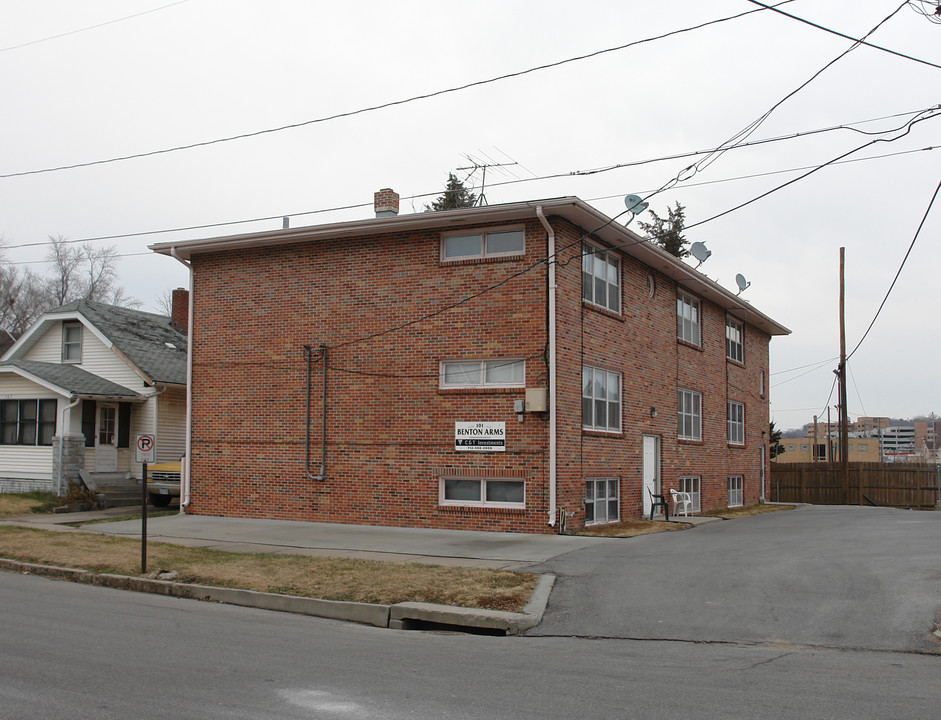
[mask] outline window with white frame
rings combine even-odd
[[[701,425],[702,415],[701,394],[694,391],[679,389],[678,394],[677,430],[678,438],[688,440],[702,440]]]
[[[25,399],[21,400],[0,400],[0,444],[11,445],[51,446],[56,430],[57,408],[57,399]]]
[[[65,322],[62,326],[62,339],[61,358],[62,362],[71,362],[80,363],[82,359],[82,334],[83,327],[80,322]]]
[[[525,506],[525,484],[523,480],[499,478],[457,477],[441,477],[439,483],[439,504],[443,506],[467,506],[521,508]]]
[[[701,345],[700,314],[700,301],[682,290],[678,290],[677,295],[677,338],[697,346]]]
[[[583,422],[583,429],[617,432],[621,430],[621,374],[589,366],[583,366],[582,400]]]
[[[689,493],[692,504],[692,512],[701,512],[701,479],[697,476],[687,476],[679,478],[679,491]]]
[[[762,398],[765,394],[765,371],[761,370],[759,374],[759,393]]]
[[[450,233],[442,237],[441,252],[441,260],[446,262],[459,260],[514,256],[525,254],[525,237],[523,229],[509,229],[501,228],[476,232],[458,233]]]
[[[468,388],[525,387],[525,361],[520,359],[492,359],[490,360],[465,360],[445,361],[441,363],[440,372],[440,388]]]
[[[740,363],[744,363],[743,345],[744,331],[744,327],[743,323],[731,317],[726,317],[726,346],[727,358]]]
[[[615,522],[619,520],[619,483],[617,478],[590,478],[585,480],[585,524],[593,524]]]
[[[727,440],[729,444],[744,445],[744,432],[745,424],[744,413],[745,409],[743,403],[734,401],[727,401]]]
[[[728,506],[731,507],[743,506],[743,476],[739,475],[735,476],[730,476],[728,480]]]
[[[620,313],[620,295],[621,291],[620,272],[620,258],[612,252],[602,250],[588,243],[583,243],[582,250],[582,299],[616,313]]]

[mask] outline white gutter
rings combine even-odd
[[[191,264],[178,256],[176,248],[172,247],[170,251],[171,256],[181,262],[189,271],[187,338],[186,400],[185,455],[181,470],[181,489],[180,510],[183,514],[190,501],[190,485],[192,413],[192,382],[193,360],[193,320],[194,298],[194,277]]]
[[[556,278],[555,235],[543,212],[542,206],[536,206],[536,215],[547,231],[548,295],[548,340],[549,428],[549,496],[548,525],[552,527],[556,526],[557,504],[557,429],[556,376],[557,372],[556,345]]]

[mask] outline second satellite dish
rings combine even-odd
[[[747,281],[743,274],[740,273],[735,276],[735,281],[739,289],[739,294],[740,294],[749,287],[751,283]]]
[[[632,194],[625,196],[624,201],[626,207],[633,215],[637,215],[647,209],[649,203],[643,202],[642,197]]]

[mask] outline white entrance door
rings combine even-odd
[[[99,404],[98,409],[98,417],[95,452],[95,472],[117,472],[117,405]]]
[[[660,440],[659,436],[644,435],[642,452],[643,510],[644,517],[649,517],[652,507],[651,494],[659,494],[660,490]]]

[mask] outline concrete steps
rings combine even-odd
[[[104,507],[118,507],[139,505],[141,501],[141,482],[133,478],[127,478],[125,473],[93,473],[83,470],[79,472],[83,481],[89,489],[105,497]]]

